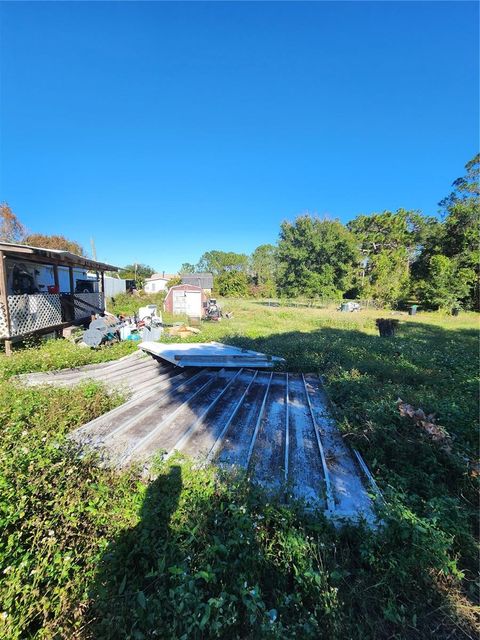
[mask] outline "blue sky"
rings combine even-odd
[[[478,148],[478,6],[472,2],[392,2],[138,3],[2,2],[1,7],[1,142],[0,193],[31,231],[63,234],[89,247],[93,235],[99,259],[122,265],[135,261],[151,264],[155,269],[175,272],[183,261],[195,262],[205,250],[220,249],[250,253],[259,244],[277,241],[280,222],[307,211],[348,221],[356,215],[400,207],[420,209],[431,215]]]

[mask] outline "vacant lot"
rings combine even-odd
[[[379,339],[373,320],[390,312],[340,313],[332,310],[270,308],[255,302],[224,301],[224,309],[234,311],[234,319],[204,326],[200,339],[220,340],[286,357],[288,369],[323,374],[343,435],[361,450],[386,497],[383,528],[375,533],[356,526],[335,531],[323,517],[269,502],[240,478],[220,478],[213,469],[192,470],[187,460],[175,459],[167,466],[159,465],[157,478],[147,486],[133,470],[120,475],[101,468],[66,444],[65,435],[73,428],[121,402],[121,397],[106,394],[101,387],[90,382],[70,391],[55,389],[23,389],[10,378],[16,373],[78,365],[124,355],[136,346],[124,344],[92,353],[61,341],[17,352],[9,361],[1,355],[0,432],[0,571],[0,635],[9,638],[427,638],[476,638],[475,597],[477,499],[478,315],[464,313],[455,319],[435,313],[401,317],[396,339]],[[434,414],[451,438],[437,442],[410,419],[400,417],[396,403],[398,398]]]

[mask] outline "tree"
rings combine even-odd
[[[229,297],[246,297],[248,294],[248,279],[246,274],[240,270],[223,271],[215,280],[215,289],[220,296]]]
[[[25,243],[34,246],[42,248],[47,248],[67,251],[81,256],[85,255],[83,248],[80,244],[72,240],[70,240],[61,235],[48,235],[35,233],[27,235],[24,239]]]
[[[13,212],[7,202],[0,203],[0,241],[14,243],[19,243],[24,241],[26,229]]]
[[[256,248],[250,259],[250,268],[253,280],[254,287],[252,290],[254,294],[260,297],[271,297],[275,295],[276,291],[276,274],[277,270],[276,253],[276,248],[270,244],[263,244]]]
[[[479,309],[480,297],[479,285],[480,263],[480,186],[479,182],[480,170],[480,153],[466,164],[466,176],[455,180],[453,184],[454,188],[453,192],[439,203],[445,217],[443,226],[444,230],[442,248],[442,253],[455,261],[458,268],[472,269],[477,276],[471,283],[469,292],[465,297],[465,302],[470,305],[474,305]]]
[[[368,264],[369,272],[368,278],[364,282],[361,291],[362,295],[369,299],[373,299],[385,305],[390,306],[395,305],[397,301],[406,296],[409,291],[409,276],[407,254],[406,248],[398,248],[398,249],[381,252],[370,257]]]
[[[215,276],[220,274],[225,271],[241,271],[246,272],[248,269],[248,256],[245,254],[240,254],[233,252],[227,252],[216,250],[206,252],[202,255],[196,267],[196,271],[201,272],[207,272],[211,273]]]
[[[410,287],[410,270],[421,254],[423,244],[428,236],[429,225],[433,223],[434,219],[425,217],[419,212],[400,209],[395,212],[386,211],[369,215],[361,215],[348,223],[348,229],[355,235],[364,258],[357,273],[356,284],[362,296],[371,297],[385,304],[394,304],[400,299],[408,295]]]
[[[195,273],[195,265],[190,263],[183,263],[180,268],[179,272],[180,274]]]
[[[173,286],[176,286],[182,284],[182,279],[180,275],[175,275],[177,276],[173,276],[166,284],[165,287],[168,289]]]
[[[135,263],[127,265],[120,271],[120,277],[124,279],[130,279],[135,280],[138,288],[142,288],[144,285],[145,279],[149,277],[154,273],[154,269],[148,265]]]
[[[460,266],[456,260],[443,255],[436,255],[430,259],[428,278],[420,283],[418,288],[423,300],[427,306],[438,309],[450,309],[460,304],[461,301],[467,298],[472,284],[475,280],[475,273],[473,269]]]
[[[306,214],[297,218],[294,223],[286,222],[282,223],[278,248],[278,284],[282,293],[291,296],[327,297],[334,298],[340,297],[351,287],[355,266],[360,258],[354,235],[337,220],[321,220]]]

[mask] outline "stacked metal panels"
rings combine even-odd
[[[218,367],[237,368],[241,367],[272,368],[276,363],[285,362],[283,358],[268,355],[254,351],[216,342],[200,343],[172,343],[142,342],[139,346],[142,350],[156,357],[180,367]]]

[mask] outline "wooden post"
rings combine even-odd
[[[72,295],[73,297],[74,291],[74,282],[73,269],[70,265],[69,268],[69,276],[70,292]]]
[[[74,284],[74,280],[73,269],[70,265],[69,268],[69,284],[70,288],[71,310],[71,321],[74,322],[75,318],[75,313]]]
[[[103,310],[106,311],[107,303],[105,293],[105,288],[104,271],[101,271],[101,281],[100,285],[103,301]]]
[[[59,284],[58,265],[53,265],[54,284],[58,292],[59,294],[60,292]]]
[[[5,263],[6,258],[3,252],[0,252],[0,300],[3,304],[5,315],[5,319],[7,327],[7,339],[5,339],[5,352],[8,357],[12,354],[12,341],[10,338],[11,333],[10,316],[8,302],[8,292],[7,273]]]

